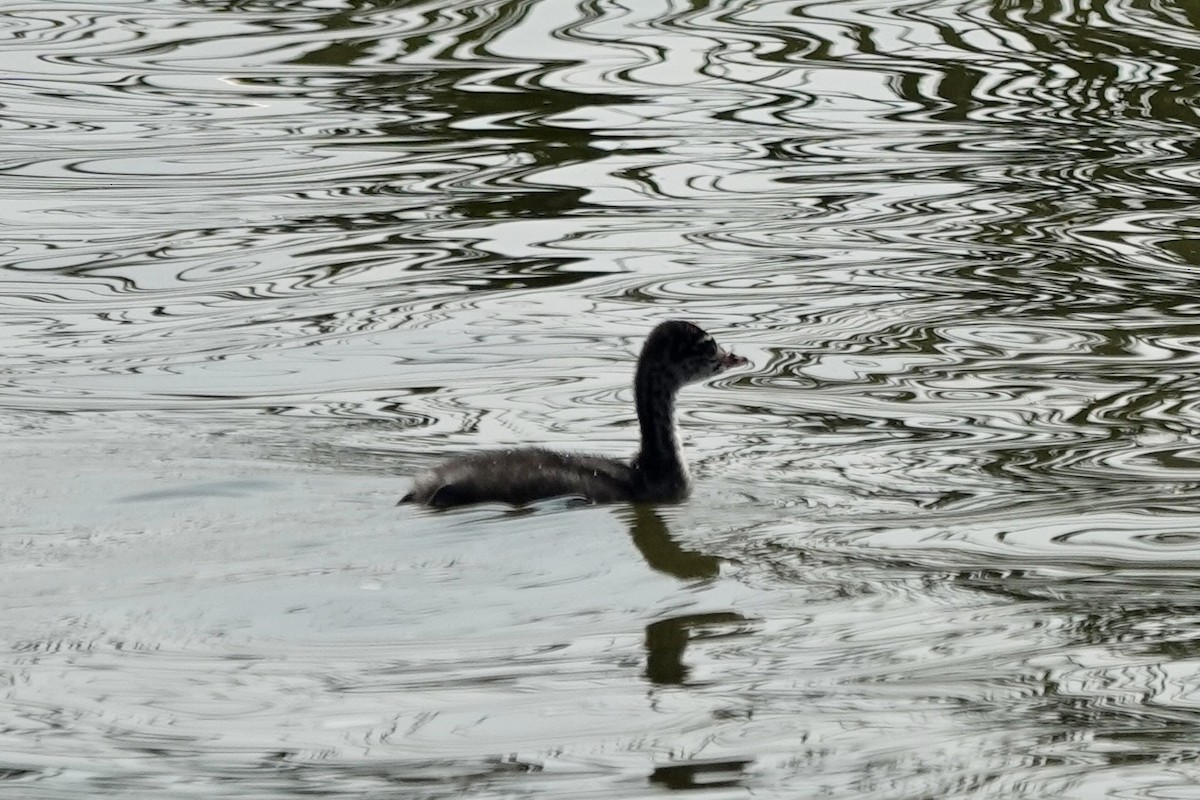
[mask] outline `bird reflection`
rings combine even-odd
[[[645,678],[658,685],[683,685],[687,680],[690,670],[684,663],[684,655],[689,641],[732,635],[744,632],[750,620],[735,612],[714,612],[678,616],[655,621],[647,626],[645,634],[646,664]]]
[[[649,566],[656,570],[683,580],[692,580],[718,577],[721,560],[717,557],[685,549],[673,540],[663,519],[652,505],[637,504],[631,507],[630,511],[622,513],[627,519],[632,540]]]
[[[652,771],[649,781],[673,790],[699,789],[738,786],[743,781],[746,766],[754,762],[750,759],[716,759],[712,760],[697,760],[661,766]]]
[[[715,612],[684,615],[661,619],[649,624],[645,632],[646,664],[645,678],[658,685],[683,685],[690,672],[683,659],[689,640],[726,635],[742,632],[749,620],[735,612]],[[639,504],[622,513],[627,516],[631,538],[648,565],[654,569],[685,581],[716,578],[719,574],[721,558],[682,548],[671,536],[664,520],[653,505]]]

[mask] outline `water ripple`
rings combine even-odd
[[[785,797],[808,788],[853,797],[1089,796],[1176,791],[1133,764],[1184,763],[1194,714],[1195,498],[1200,487],[1195,269],[1197,15],[1186,3],[946,0],[681,3],[114,0],[76,5],[17,2],[3,18],[0,300],[8,346],[0,371],[0,426],[23,467],[9,482],[18,519],[0,538],[7,565],[4,666],[15,676],[0,713],[8,738],[0,782],[51,797],[120,790],[148,797],[248,780],[263,797],[393,791],[398,783],[431,796],[537,794],[633,797],[693,787]],[[537,508],[407,516],[393,508],[403,474],[455,450],[532,442],[625,455],[637,446],[630,377],[640,340],[656,321],[692,317],[753,362],[680,398],[680,421],[698,484],[691,504],[663,510]]]

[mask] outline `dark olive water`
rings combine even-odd
[[[370,2],[366,0],[12,0],[0,15],[0,463],[6,498],[0,536],[0,797],[643,798],[702,788],[704,798],[1200,798],[1200,243],[1200,6],[1190,0],[850,0]],[[449,452],[530,442],[622,455],[636,446],[629,377],[640,340],[657,321],[696,319],[754,363],[685,394],[680,410],[698,491],[681,507],[479,507],[441,514],[394,506],[410,474]]]

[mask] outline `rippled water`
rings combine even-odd
[[[1200,327],[1196,297],[1200,8],[1190,0],[850,0],[369,2],[365,0],[13,0],[0,17],[0,225],[0,434],[8,512],[0,523],[0,795],[16,797],[646,797],[703,787],[705,797],[1002,798],[1200,798],[1196,732],[1200,717]],[[656,321],[694,318],[755,364],[686,393],[681,409],[698,492],[682,507],[474,508],[440,514],[394,505],[410,474],[446,453],[523,441],[627,454],[637,435],[628,381],[639,340]]]

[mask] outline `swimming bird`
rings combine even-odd
[[[719,346],[710,334],[688,321],[672,320],[657,325],[647,337],[637,363],[634,384],[641,443],[637,455],[627,461],[592,455],[567,453],[533,447],[475,453],[451,459],[415,477],[412,488],[401,500],[440,508],[492,501],[521,505],[537,500],[562,496],[579,496],[590,502],[677,502],[690,495],[691,480],[679,442],[675,416],[675,397],[685,385],[710,378],[731,368],[746,365],[749,361]]]

